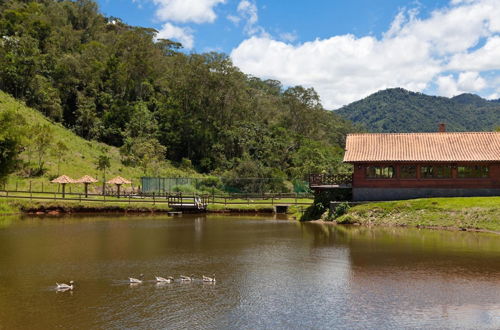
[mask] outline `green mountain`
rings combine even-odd
[[[359,101],[354,102],[335,111],[339,115],[358,124],[364,125],[369,131],[376,132],[432,132],[436,131],[439,123],[446,123],[448,131],[490,131],[500,125],[500,102],[486,100],[474,94],[463,94],[450,98],[426,95],[421,93],[412,92],[401,88],[394,88],[377,92]]]

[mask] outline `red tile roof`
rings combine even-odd
[[[372,133],[350,134],[347,137],[344,162],[373,162],[396,161],[412,161],[416,162],[423,161],[449,162],[464,161],[500,161],[500,132],[471,132],[461,133],[449,132],[443,133]]]

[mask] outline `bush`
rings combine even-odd
[[[348,188],[343,189],[338,189],[322,191],[315,193],[314,204],[308,208],[300,220],[303,221],[316,220],[320,218],[323,213],[327,210],[329,210],[331,201],[342,201],[351,200],[352,196],[352,189]],[[333,215],[328,214],[333,217]]]
[[[323,204],[319,203],[315,203],[307,208],[302,216],[301,215],[300,221],[307,221],[316,220],[320,219],[327,209],[328,208],[325,208]]]
[[[338,204],[333,211],[332,214],[333,219],[336,219],[341,216],[347,213],[350,208],[349,204],[347,202],[343,202],[339,204]]]
[[[199,193],[199,192],[194,186],[187,184],[183,185],[177,185],[172,187],[172,191],[174,192],[191,193]]]

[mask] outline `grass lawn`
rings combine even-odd
[[[336,219],[338,223],[344,223],[368,225],[398,225],[432,227],[449,227],[471,229],[482,229],[500,232],[500,197],[459,197],[455,198],[432,198],[387,202],[369,203],[355,206],[349,209],[348,213]]]

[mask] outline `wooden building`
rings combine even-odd
[[[445,132],[443,124],[437,133],[373,133],[351,134],[347,137],[344,162],[354,164],[354,173],[352,179],[353,200],[396,200],[425,197],[482,196],[500,196],[500,132]]]

